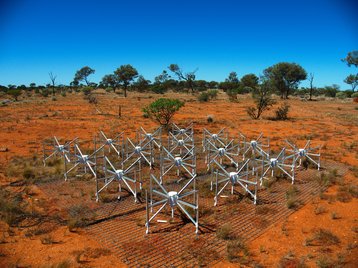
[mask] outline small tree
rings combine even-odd
[[[107,74],[109,75],[105,75],[102,79],[101,84],[105,87],[107,88],[110,87],[114,90],[113,91],[114,93],[116,89],[118,84],[117,77],[115,74]]]
[[[52,90],[52,94],[54,97],[55,93],[55,81],[57,77],[58,76],[54,75],[51,71],[49,74],[49,75],[51,82]]]
[[[247,88],[245,87],[252,89],[256,88],[258,86],[259,78],[254,74],[247,74],[243,76],[240,81],[241,83],[241,87],[243,88]]]
[[[129,64],[125,65],[122,65],[114,72],[116,76],[116,80],[117,80],[119,84],[123,86],[124,94],[125,97],[127,97],[127,89],[128,87],[134,79],[138,76],[138,72],[134,67]]]
[[[95,73],[95,70],[87,66],[85,66],[76,72],[75,75],[74,81],[79,81],[77,82],[83,81],[85,82],[88,87],[89,83],[88,76]]]
[[[349,51],[346,57],[347,58],[342,59],[343,62],[346,62],[349,67],[352,65],[355,65],[353,66],[358,67],[358,51],[351,51],[350,53]]]
[[[193,93],[195,89],[195,81],[196,77],[195,72],[196,74],[197,69],[191,72],[185,73],[182,70],[178,65],[179,64],[169,64],[171,65],[167,68],[171,71],[177,76],[179,80],[184,80],[192,92]]]
[[[137,79],[133,84],[133,88],[134,88],[139,92],[143,92],[148,90],[150,85],[150,80],[146,80],[141,74],[140,77],[139,75]]]
[[[248,107],[246,110],[249,116],[253,119],[259,119],[264,111],[269,110],[272,105],[275,104],[275,100],[271,98],[271,88],[270,81],[266,80],[264,80],[260,86],[259,86],[253,91],[252,96],[254,100],[255,104],[256,107]]]
[[[280,62],[264,70],[264,75],[265,73],[266,78],[270,79],[271,85],[275,87],[281,95],[281,98],[287,99],[292,90],[296,89],[301,81],[307,79],[307,74],[305,70],[299,65],[295,63]]]
[[[143,109],[144,116],[148,117],[162,125],[166,128],[167,128],[171,120],[174,115],[180,108],[184,106],[184,102],[181,101],[177,99],[159,98],[159,99],[153,102],[149,105]]]
[[[310,96],[309,99],[311,102],[312,98],[312,97],[314,89],[313,85],[314,75],[313,73],[310,73],[308,77],[309,83],[310,83],[310,87],[309,96]]]
[[[356,87],[358,86],[358,74],[354,75],[355,74],[350,74],[352,75],[347,76],[344,81],[347,84],[351,85],[352,89],[352,92],[354,92]]]
[[[21,90],[19,89],[11,89],[9,90],[8,90],[7,94],[11,95],[14,99],[16,101],[18,101],[18,98],[21,94]]]

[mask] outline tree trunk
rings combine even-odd
[[[128,87],[124,86],[124,96],[126,99],[127,95],[127,88]]]

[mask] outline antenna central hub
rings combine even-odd
[[[169,204],[171,207],[175,207],[177,205],[178,197],[178,193],[175,191],[170,191],[168,194],[168,198]]]
[[[139,154],[141,151],[141,146],[135,146],[135,153]]]
[[[122,179],[123,175],[123,170],[119,169],[121,170],[115,170],[115,172],[117,176],[118,179]]]
[[[179,146],[183,146],[184,144],[184,140],[180,139],[182,140],[178,140],[178,144]]]
[[[306,150],[304,149],[299,149],[299,154],[302,158],[303,157],[306,155]]]
[[[213,134],[212,137],[213,140],[217,140],[218,139],[218,135],[217,134]]]
[[[253,148],[256,148],[257,144],[257,141],[256,140],[252,140],[251,139],[250,144]]]
[[[236,183],[238,178],[238,174],[235,172],[230,172],[229,174],[231,183],[234,184]]]
[[[226,152],[225,148],[220,148],[219,147],[218,152],[220,156],[224,156]]]
[[[276,167],[278,162],[277,158],[271,158],[270,161],[270,166],[272,167]]]
[[[178,167],[182,165],[182,161],[183,162],[181,157],[175,157],[174,160],[176,166]]]

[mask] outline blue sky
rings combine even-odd
[[[265,68],[282,61],[295,62],[303,66],[307,71],[315,74],[315,86],[337,84],[344,88],[350,88],[342,82],[348,74],[357,72],[356,68],[347,66],[340,61],[349,51],[358,50],[358,19],[354,16],[358,6],[353,1],[325,0],[304,0],[300,1],[280,0],[267,1],[261,0],[220,0],[215,1],[187,0],[180,1],[148,0],[107,1],[57,0],[50,1],[40,0],[20,0],[4,1],[0,2],[0,84],[28,84],[32,82],[39,84],[49,83],[48,73],[52,72],[57,75],[57,84],[68,84],[72,81],[76,70],[88,65],[97,71],[89,79],[94,82],[99,82],[104,75],[112,72],[122,64],[131,64],[148,79],[152,80],[172,63],[177,63],[185,70],[190,71],[198,68],[197,79],[223,81],[231,71],[236,71],[240,77],[248,73],[260,74]]]

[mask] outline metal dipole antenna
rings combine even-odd
[[[195,226],[195,232],[198,233],[199,227],[199,213],[198,215],[199,205],[197,191],[195,187],[196,173],[183,187],[180,191],[168,191],[157,179],[152,173],[149,179],[154,182],[157,187],[156,189],[152,188],[150,189],[152,196],[155,195],[157,199],[153,201],[153,197],[149,202],[147,196],[146,207],[146,233],[149,234],[150,223],[165,207],[169,206],[172,212],[171,215],[172,219],[174,216],[174,209],[176,208],[182,211],[187,217]],[[193,195],[196,202],[192,203],[185,199]],[[187,207],[188,207],[194,210],[195,218],[188,212]],[[193,185],[193,190],[189,191],[186,189],[191,185]],[[160,206],[158,210],[153,213],[153,208],[157,207]]]
[[[207,140],[207,151],[206,149],[207,155],[206,160],[208,171],[209,169],[212,164],[216,159],[220,159],[220,164],[224,163],[223,162],[223,159],[228,159],[230,162],[230,164],[234,164],[237,169],[238,167],[238,160],[234,160],[239,155],[237,152],[238,145],[234,145],[234,140],[229,141],[224,147],[216,147],[216,145],[211,142],[212,141]]]
[[[228,137],[228,133],[226,130],[226,128],[222,128],[218,133],[212,133],[205,128],[203,130],[203,142],[202,140],[203,152],[205,152],[210,146],[210,144],[208,144],[208,140],[209,141],[217,147],[225,147],[228,142],[229,138]]]
[[[286,159],[292,159],[295,163],[299,162],[298,166],[296,167],[300,167],[302,163],[302,159],[305,159],[317,166],[317,169],[320,170],[320,160],[321,152],[320,154],[321,147],[320,145],[315,147],[310,146],[311,142],[312,141],[308,140],[303,148],[299,148],[294,144],[286,140],[286,143],[293,149],[285,149],[291,154],[286,157]]]
[[[193,157],[189,157],[183,158],[179,156],[174,155],[163,146],[162,147],[161,154],[160,183],[164,183],[163,182],[164,177],[173,169],[176,169],[177,176],[179,177],[180,175],[180,171],[183,170],[188,174],[193,177],[195,173],[196,175],[196,160],[195,153]],[[182,180],[180,178],[178,182]]]
[[[264,159],[263,160],[263,169],[261,170],[264,170],[260,178],[260,185],[262,185],[263,181],[263,179],[269,179],[265,177],[268,172],[271,171],[271,177],[273,177],[276,170],[280,170],[290,178],[293,185],[295,178],[295,161],[293,161],[291,165],[285,163],[286,158],[285,157],[285,148],[283,148],[277,157],[268,157]]]
[[[134,197],[136,203],[137,201],[137,182],[136,178],[131,175],[135,166],[136,162],[132,163],[128,168],[124,170],[120,169],[116,169],[109,159],[105,156],[104,160],[104,164],[103,168],[105,172],[105,176],[102,178],[97,178],[97,185],[100,181],[104,181],[104,185],[100,188],[97,186],[96,197],[96,201],[100,200],[99,199],[99,193],[109,186],[110,184],[114,182],[118,182],[119,192],[121,192],[122,188],[121,183],[123,183],[128,189],[132,194]],[[119,194],[118,199],[122,198]],[[131,182],[133,185],[132,187],[130,184]],[[109,173],[109,176],[106,175]]]
[[[69,159],[71,145],[72,143],[77,142],[77,137],[74,139],[63,144],[62,143],[61,145],[56,136],[54,136],[51,143],[44,141],[42,145],[43,149],[43,162],[45,167],[46,165],[46,161],[54,157],[59,157],[63,158],[64,161],[70,162],[70,157]]]
[[[96,165],[94,159],[96,152],[96,151],[90,155],[86,155],[82,153],[78,145],[76,143],[74,146],[74,153],[73,157],[75,158],[74,163],[74,164],[68,171],[66,168],[64,175],[66,181],[68,178],[68,174],[77,167],[83,167],[84,169],[84,173],[87,173],[87,168],[88,168],[96,179],[97,176],[94,168]]]
[[[228,185],[231,184],[231,194],[234,194],[234,187],[237,185],[242,187],[245,191],[245,192],[249,193],[254,200],[255,205],[257,201],[257,183],[258,185],[257,176],[251,177],[251,173],[249,170],[249,164],[250,160],[248,158],[236,172],[229,172],[219,163],[215,159],[214,161],[216,165],[221,171],[216,170],[216,188],[214,200],[214,206],[218,205],[217,204],[218,198]],[[225,184],[219,189],[219,185],[223,183]],[[248,187],[253,185],[254,189],[253,190]],[[219,175],[223,179],[218,179]],[[252,179],[249,179],[249,175],[250,177]]]

